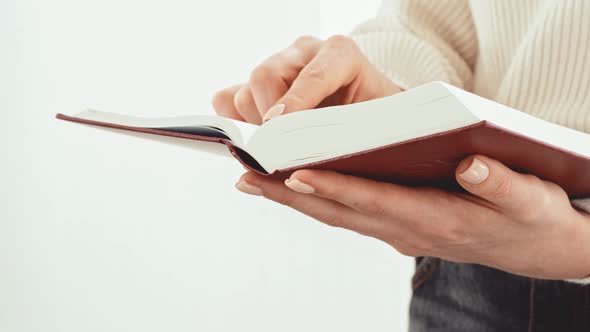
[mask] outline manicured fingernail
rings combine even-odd
[[[270,120],[281,115],[284,112],[285,108],[285,104],[277,104],[273,106],[272,106],[266,113],[263,118],[263,122],[269,121]]]
[[[467,170],[459,174],[462,179],[467,182],[474,185],[479,184],[486,180],[489,175],[489,167],[482,161],[477,158],[474,158],[471,164]]]
[[[247,182],[243,180],[241,180],[236,183],[235,187],[242,192],[252,195],[258,196],[262,196],[263,192],[262,193],[262,189]]]
[[[315,188],[310,185],[300,181],[300,180],[295,179],[291,180],[292,179],[286,179],[285,182],[286,186],[295,191],[301,193],[308,194],[313,193],[315,192]]]

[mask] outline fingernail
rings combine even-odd
[[[295,179],[291,180],[292,179],[286,179],[285,182],[286,186],[295,191],[300,193],[307,194],[313,193],[315,192],[315,188],[310,185],[300,181],[300,180]]]
[[[285,104],[277,104],[273,106],[266,112],[266,113],[263,118],[263,122],[265,122],[269,120],[279,116],[284,112],[285,108]]]
[[[262,192],[261,188],[260,188],[249,183],[243,180],[241,180],[236,183],[235,187],[242,192],[246,193],[247,194],[258,196],[262,196],[263,192]]]
[[[467,170],[459,174],[462,179],[467,182],[474,185],[479,184],[486,180],[489,175],[489,167],[482,161],[477,158],[474,158],[471,164]]]

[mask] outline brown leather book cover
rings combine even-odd
[[[227,139],[202,136],[156,129],[131,127],[89,120],[58,114],[57,119],[92,125],[151,134],[169,136],[186,139],[216,142],[226,145],[234,157],[251,170],[266,176],[285,178],[297,169],[318,169],[331,170],[362,177],[414,186],[429,186],[440,187],[452,190],[459,189],[454,178],[454,171],[459,161],[472,154],[482,154],[500,161],[517,171],[532,174],[561,186],[571,198],[590,197],[590,158],[528,138],[485,121],[461,128],[397,143],[336,158],[276,171],[271,174],[266,173],[248,153],[236,147]]]

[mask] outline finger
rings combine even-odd
[[[239,190],[252,194],[264,195],[264,197],[297,210],[321,222],[331,226],[345,228],[366,235],[376,237],[382,236],[385,232],[383,223],[366,217],[361,215],[352,209],[336,202],[325,199],[317,196],[301,194],[293,191],[285,187],[282,181],[268,179],[250,172],[243,175],[236,186]]]
[[[275,63],[274,64],[266,63],[255,68],[250,77],[249,85],[250,85],[255,104],[261,119],[266,112],[281,96],[285,94],[288,89],[288,84],[284,78],[285,74],[280,71],[288,70],[282,67],[287,65]]]
[[[212,105],[216,113],[221,116],[241,121],[245,121],[244,119],[238,112],[234,105],[234,97],[236,93],[244,84],[238,84],[219,91],[213,96],[212,101]]]
[[[262,117],[271,106],[288,91],[290,85],[295,79],[301,70],[313,57],[317,53],[321,40],[308,36],[304,36],[299,38],[287,48],[273,55],[266,60],[252,71],[249,82],[256,105],[260,112]]]
[[[360,71],[361,62],[360,52],[355,44],[350,38],[341,36],[334,36],[327,40],[317,54],[301,71],[288,90],[265,115],[267,120],[279,115],[314,108],[326,98],[334,93],[340,88],[349,85]]]
[[[248,85],[244,85],[237,91],[234,97],[234,105],[237,111],[242,118],[246,121],[250,123],[257,124],[261,124],[261,118],[255,103],[250,89]]]
[[[476,155],[464,159],[458,166],[456,170],[456,178],[459,184],[469,192],[490,202],[503,211],[512,215],[527,218],[528,216],[542,214],[553,203],[555,196],[554,188],[550,188],[545,182],[534,176],[518,173],[513,171],[498,161],[481,155]]]
[[[334,200],[351,208],[364,215],[396,217],[403,219],[410,219],[416,212],[421,210],[426,197],[419,195],[411,188],[388,183],[379,182],[329,171],[301,170],[293,173],[285,183],[288,187],[297,192],[318,195],[327,199]]]
[[[453,237],[459,224],[458,215],[451,211],[457,202],[454,198],[437,190],[418,190],[389,183],[379,182],[329,171],[307,170],[301,170],[293,173],[285,183],[287,187],[296,192],[313,196],[317,196],[337,202],[372,220],[381,220],[384,226],[381,233],[375,236],[391,244],[398,250],[403,247],[425,253],[429,253],[433,243],[446,236]]]
[[[264,196],[272,200],[291,207],[328,225],[350,229],[361,234],[374,237],[388,243],[403,254],[413,256],[430,254],[431,240],[428,234],[435,234],[438,225],[421,225],[415,224],[409,225],[390,216],[386,218],[375,218],[370,215],[363,214],[349,206],[344,205],[334,200],[325,198],[318,195],[312,195],[300,193],[287,188],[284,184],[276,180],[269,180],[253,173],[247,173],[241,178],[247,187],[254,185],[254,192],[251,187],[244,191]],[[418,233],[416,229],[428,229],[426,234]],[[420,218],[422,214],[414,212]],[[242,190],[239,184],[238,189]]]

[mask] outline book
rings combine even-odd
[[[433,186],[453,190],[458,188],[453,174],[459,161],[471,154],[482,154],[500,161],[517,171],[532,174],[561,186],[571,198],[590,196],[590,134],[554,124],[441,82],[433,82],[387,97],[354,104],[321,108],[282,115],[259,126],[218,116],[196,115],[161,118],[143,118],[89,110],[70,116],[58,114],[59,119],[127,133],[141,133],[143,137],[166,141],[173,144],[188,145],[201,141],[197,148],[210,149],[211,145],[222,144],[247,168],[265,176],[286,177],[297,169],[325,169],[378,180],[414,186]]]

